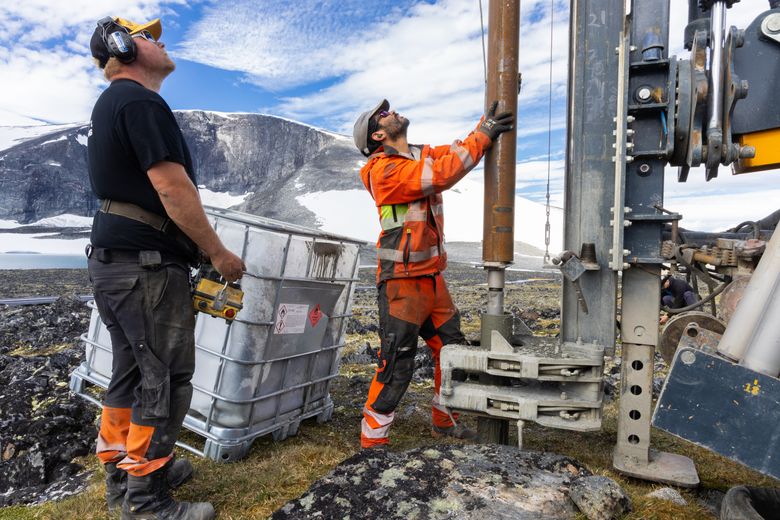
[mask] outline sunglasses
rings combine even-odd
[[[389,111],[381,110],[383,111],[380,111],[376,114],[380,117],[378,118],[383,118],[388,116],[392,113]]]
[[[133,38],[137,38],[136,37],[145,39],[153,43],[156,43],[156,39],[154,37],[149,31],[145,30],[139,32],[132,35]]]

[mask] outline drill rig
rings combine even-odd
[[[488,307],[482,318],[481,349],[451,344],[442,350],[442,403],[454,410],[478,415],[482,441],[506,442],[510,421],[517,424],[520,440],[524,420],[579,432],[601,429],[604,359],[619,343],[622,357],[617,439],[613,459],[615,469],[633,477],[691,487],[700,482],[693,461],[685,456],[657,451],[650,448],[651,424],[780,479],[780,239],[774,232],[780,212],[759,221],[746,221],[723,233],[699,233],[678,227],[681,215],[664,207],[664,169],[676,165],[679,183],[687,180],[692,168],[702,167],[706,180],[716,182],[720,166],[730,166],[736,175],[780,167],[780,104],[775,101],[774,80],[780,76],[780,1],[776,0],[744,30],[726,26],[726,14],[740,0],[689,0],[685,44],[689,57],[669,56],[669,20],[673,13],[669,0],[571,0],[564,250],[556,259],[563,276],[560,338],[537,337],[503,308],[504,271],[513,259],[515,134],[503,134],[486,159],[485,229],[483,259],[488,275]],[[490,0],[487,100],[499,99],[499,110],[516,108],[519,0]],[[663,265],[687,275],[696,287],[707,285],[708,296],[689,308],[669,310],[674,316],[659,334],[660,276]],[[672,364],[654,413],[651,407],[655,349]]]

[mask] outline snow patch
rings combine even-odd
[[[65,227],[77,227],[90,228],[92,225],[93,217],[89,216],[82,216],[70,214],[63,214],[55,216],[44,218],[29,225],[38,226]]]
[[[247,192],[241,195],[231,195],[230,193],[222,192],[215,192],[208,189],[201,185],[198,186],[201,200],[203,205],[212,206],[222,208],[229,208],[237,205],[243,203],[247,197],[253,194],[253,192]]]
[[[77,142],[86,147],[88,144],[88,139],[87,135],[82,134],[78,134],[76,137]]]
[[[349,236],[372,242],[377,239],[380,229],[376,207],[369,194],[364,190],[355,189],[343,191],[313,192],[295,198],[298,202],[317,215],[323,231]],[[483,233],[483,185],[468,179],[462,179],[457,186],[457,190],[444,191],[445,238],[449,241],[466,242],[481,242]],[[545,249],[544,233],[546,217],[545,205],[520,197],[515,197],[515,240],[527,243],[542,250]],[[561,209],[551,207],[550,216],[550,254],[556,254],[562,250],[563,230],[563,213]]]
[[[76,124],[58,125],[39,124],[39,125],[13,126],[0,126],[0,150],[4,150],[22,143],[28,140],[79,126],[81,123]]]
[[[484,188],[482,184],[467,178],[457,183],[457,191],[451,190],[443,192],[444,203],[445,231],[446,239],[452,241],[481,242],[483,233],[483,220]],[[545,236],[546,209],[544,205],[516,195],[515,202],[514,239],[531,245],[542,250],[545,250]],[[563,235],[563,212],[560,208],[550,207],[550,252],[555,255],[562,249]]]
[[[49,166],[60,167],[63,165],[59,162],[52,160],[50,160],[45,163],[45,164]]]
[[[48,140],[42,143],[41,142],[41,146],[52,143],[65,140],[67,139],[67,135],[62,135],[59,137],[54,139]]]
[[[11,229],[16,228],[21,226],[22,225],[17,222],[19,221],[9,220],[0,220],[0,229]]]
[[[14,220],[0,220],[0,229],[12,229],[24,226],[60,227],[91,228],[93,218],[89,216],[82,216],[70,214],[62,214],[56,216],[44,218],[29,224],[22,224]],[[13,235],[21,237],[26,235]],[[43,236],[39,234],[35,236]]]
[[[295,197],[299,203],[317,215],[322,231],[372,242],[376,241],[380,230],[376,207],[367,190],[354,189],[350,190],[319,192],[312,192]]]
[[[52,235],[47,233],[26,235],[9,233],[0,233],[0,252],[21,251],[44,254],[64,254],[83,255],[86,246],[89,242],[89,238],[77,239],[67,239],[45,238]]]

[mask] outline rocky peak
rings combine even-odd
[[[278,117],[256,114],[226,113],[193,110],[175,112],[195,162],[199,184],[212,191],[239,194],[251,193],[239,208],[261,215],[306,225],[314,225],[316,216],[296,202],[296,197],[308,192],[361,187],[353,166],[362,158],[348,138]],[[27,223],[64,213],[91,216],[99,205],[91,191],[87,172],[86,133],[87,125],[81,125],[30,139],[0,152],[0,218]]]

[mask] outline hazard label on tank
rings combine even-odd
[[[309,314],[309,319],[313,327],[316,327],[318,322],[319,322],[323,315],[320,309],[320,305],[318,303],[311,311]]]
[[[309,305],[299,304],[289,304],[281,303],[277,310],[274,328],[274,334],[299,334],[304,332],[309,309]]]

